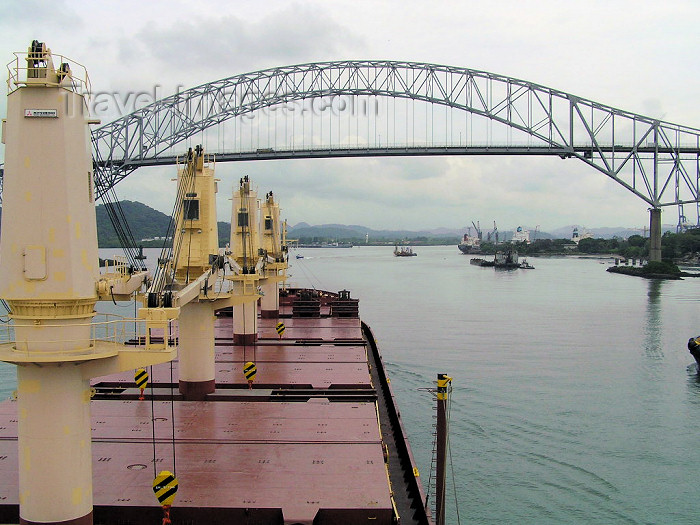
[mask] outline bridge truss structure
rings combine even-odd
[[[548,87],[497,74],[465,68],[414,62],[380,61],[330,61],[274,68],[229,77],[165,97],[92,131],[95,166],[95,188],[98,198],[139,167],[175,163],[175,152],[182,154],[188,140],[229,123],[269,111],[302,108],[284,121],[284,140],[279,140],[279,111],[268,117],[267,141],[260,141],[262,119],[256,120],[258,138],[254,140],[251,124],[250,141],[244,146],[242,125],[220,144],[216,161],[265,159],[370,156],[451,155],[554,155],[563,158],[575,158],[614,180],[652,207],[679,206],[679,223],[685,219],[683,205],[695,210],[700,225],[700,130],[614,108]],[[321,103],[309,108],[332,109],[336,101],[345,110],[352,105],[356,121],[354,129],[350,117],[337,116],[336,122],[315,111],[303,111],[306,103],[315,100]],[[357,116],[357,107],[372,108],[378,99],[392,102],[394,109]],[[418,125],[419,106],[425,109]],[[270,140],[270,128],[274,125],[274,140]],[[304,130],[299,146],[299,127]]]

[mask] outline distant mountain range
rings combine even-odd
[[[288,229],[288,239],[308,239],[363,240],[367,238],[371,241],[428,238],[446,239],[455,238],[461,239],[462,235],[469,230],[473,236],[475,232],[473,227],[453,228],[436,228],[417,231],[409,230],[375,230],[364,226],[335,224],[311,225],[301,222]],[[124,200],[120,204],[136,242],[148,246],[160,246],[168,228],[171,217],[140,202]],[[590,232],[595,238],[609,239],[614,237],[627,238],[633,235],[648,236],[648,230],[619,227],[606,227],[587,229],[580,225],[571,224],[548,232],[540,231],[535,232],[535,227],[523,227],[529,230],[531,239],[552,239],[571,238],[574,227],[578,228],[580,236]],[[100,204],[96,207],[98,242],[101,247],[119,247],[119,241],[104,205]],[[222,247],[230,239],[230,222],[218,221],[219,242]],[[499,230],[499,238],[504,241],[512,238],[514,230]],[[662,232],[676,232],[676,225],[662,225]],[[483,229],[483,238],[487,239],[487,231]],[[0,225],[3,210],[0,206]]]
[[[444,241],[461,239],[467,228],[436,228],[417,231],[407,230],[375,230],[364,226],[335,224],[312,225],[302,222],[289,228],[287,236],[291,239],[351,241],[360,243],[367,238],[371,241],[392,241],[418,239],[440,239]],[[161,246],[171,218],[165,214],[139,202],[125,200],[119,202],[137,244],[148,246]],[[577,226],[580,235],[590,233],[597,238],[611,238],[615,237],[626,238],[632,235],[644,235],[649,233],[640,230],[621,227],[610,227],[587,229],[579,225],[570,225],[547,232],[537,231],[536,238],[571,238],[573,230]],[[119,246],[118,237],[109,219],[105,206],[101,204],[96,207],[99,246],[104,247]],[[225,245],[230,239],[230,223],[219,221],[218,225],[220,246]],[[514,235],[512,230],[499,230],[499,239],[508,240]],[[675,231],[675,226],[664,225],[663,231]],[[535,228],[523,227],[529,229],[531,239],[535,239]],[[487,239],[487,231],[483,230],[483,239]],[[476,234],[473,227],[470,234]]]
[[[321,225],[309,225],[308,223],[302,222],[293,226],[288,229],[288,237],[293,238],[310,238],[317,237],[332,238],[337,240],[350,239],[362,239],[369,238],[370,240],[387,239],[404,239],[420,237],[446,238],[453,237],[461,237],[462,233],[456,229],[439,228],[437,229],[416,231],[406,230],[375,230],[364,226],[356,225],[327,224]]]
[[[360,239],[378,240],[391,239],[412,239],[420,237],[439,238],[461,238],[467,230],[467,226],[461,229],[453,228],[439,228],[416,231],[406,230],[374,230],[367,227],[356,225],[326,224],[313,226],[302,221],[288,229],[288,238],[332,238],[337,240]],[[574,228],[578,228],[579,234],[591,233],[594,237],[607,239],[615,237],[626,238],[633,235],[648,235],[648,231],[621,227],[608,227],[596,228],[589,230],[580,225],[569,225],[548,232],[540,231],[535,232],[535,228],[523,228],[530,231],[530,239],[568,239],[572,237]],[[499,239],[508,240],[512,238],[515,230],[499,230]],[[669,225],[663,225],[663,231],[675,231],[675,226]],[[473,226],[470,230],[470,235],[477,235]],[[482,230],[483,239],[487,239],[487,231]]]

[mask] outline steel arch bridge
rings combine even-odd
[[[528,140],[526,144],[496,144],[488,135],[477,145],[447,140],[440,144],[371,145],[369,140],[355,147],[333,144],[303,148],[262,148],[218,154],[218,160],[235,160],[348,156],[476,154],[554,155],[576,158],[608,176],[655,208],[700,202],[700,130],[666,122],[621,110],[541,85],[483,71],[424,63],[385,61],[337,61],[313,63],[269,69],[230,77],[193,88],[158,101],[93,131],[93,140],[96,162],[96,189],[100,195],[138,167],[172,162],[174,158],[166,153],[192,136],[229,119],[265,108],[307,99],[338,96],[388,97],[422,102],[468,113],[487,122],[491,128],[507,129]]]
[[[168,96],[92,131],[95,166],[95,190],[101,196],[138,167],[175,163],[174,152],[198,134],[239,117],[311,99],[348,97],[351,103],[367,97],[406,101],[404,114],[398,116],[407,126],[403,137],[394,124],[394,141],[390,143],[389,112],[382,117],[374,116],[375,141],[369,135],[371,115],[367,117],[367,137],[344,143],[331,132],[326,144],[322,135],[312,139],[300,148],[286,142],[283,147],[250,142],[250,148],[224,146],[217,154],[217,161],[283,158],[414,155],[551,155],[578,159],[614,180],[654,208],[690,204],[700,211],[700,131],[615,108],[537,84],[484,71],[426,63],[387,61],[330,61],[274,68],[229,77]],[[427,110],[425,140],[410,140],[409,114],[415,119],[417,106],[445,108],[445,132],[436,143],[434,136],[428,137],[428,125],[434,131],[435,121],[428,123]],[[453,132],[454,115],[466,115],[464,130],[457,141]],[[376,141],[376,127],[387,130],[384,147]]]

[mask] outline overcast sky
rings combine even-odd
[[[700,127],[700,109],[696,99],[700,86],[700,37],[696,26],[700,16],[700,1],[515,1],[481,2],[415,1],[387,2],[362,0],[325,2],[249,1],[69,1],[4,0],[0,5],[0,55],[9,63],[13,51],[24,51],[33,38],[47,43],[54,53],[65,55],[87,66],[94,92],[153,92],[155,85],[162,94],[238,74],[270,67],[325,60],[354,59],[381,59],[429,62],[483,70],[534,82],[619,108],[695,128]],[[493,157],[436,157],[385,159],[339,159],[218,164],[220,183],[219,218],[229,220],[229,196],[234,183],[244,174],[250,175],[262,194],[273,189],[289,222],[360,224],[374,228],[409,228],[463,227],[479,219],[484,225],[496,220],[503,231],[521,225],[546,231],[567,225],[643,227],[648,221],[647,204],[620,186],[579,161],[554,158]],[[174,169],[140,169],[116,186],[118,198],[141,201],[168,214],[172,208]],[[665,208],[663,223],[676,224],[676,208]]]

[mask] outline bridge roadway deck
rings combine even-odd
[[[351,157],[439,156],[448,155],[480,155],[558,156],[564,158],[572,157],[576,154],[586,157],[598,151],[602,153],[628,153],[635,152],[652,155],[656,152],[666,154],[672,153],[688,155],[700,155],[700,147],[693,145],[684,145],[676,147],[669,147],[661,144],[657,147],[653,145],[641,146],[626,144],[603,144],[596,147],[590,144],[582,144],[571,147],[528,145],[446,145],[427,146],[377,146],[357,147],[339,146],[287,149],[266,148],[250,151],[213,153],[217,162],[227,162],[261,160],[282,160],[312,158]],[[133,158],[127,160],[111,159],[108,164],[114,168],[128,168],[135,169],[139,167],[173,165],[177,164],[177,156],[164,156]],[[98,167],[105,163],[97,162]]]
[[[168,364],[153,366],[146,400],[139,402],[132,372],[92,380],[98,394],[92,399],[94,523],[156,523],[163,515],[151,489],[155,470],[174,470],[179,480],[179,490],[170,515],[174,523],[348,524],[361,523],[392,524],[393,507],[376,401],[378,393],[369,373],[368,351],[358,318],[302,318],[260,319],[258,344],[232,345],[232,319],[224,317],[216,320],[216,393],[202,402],[181,400],[176,388],[178,363]],[[17,402],[10,400],[0,404],[0,522],[18,522]],[[255,360],[258,370],[253,389],[249,389],[241,368],[246,360]],[[287,326],[281,339],[273,329],[280,320]],[[405,481],[392,480],[395,487]],[[409,515],[401,523],[412,523]],[[282,306],[282,315],[290,310]]]

